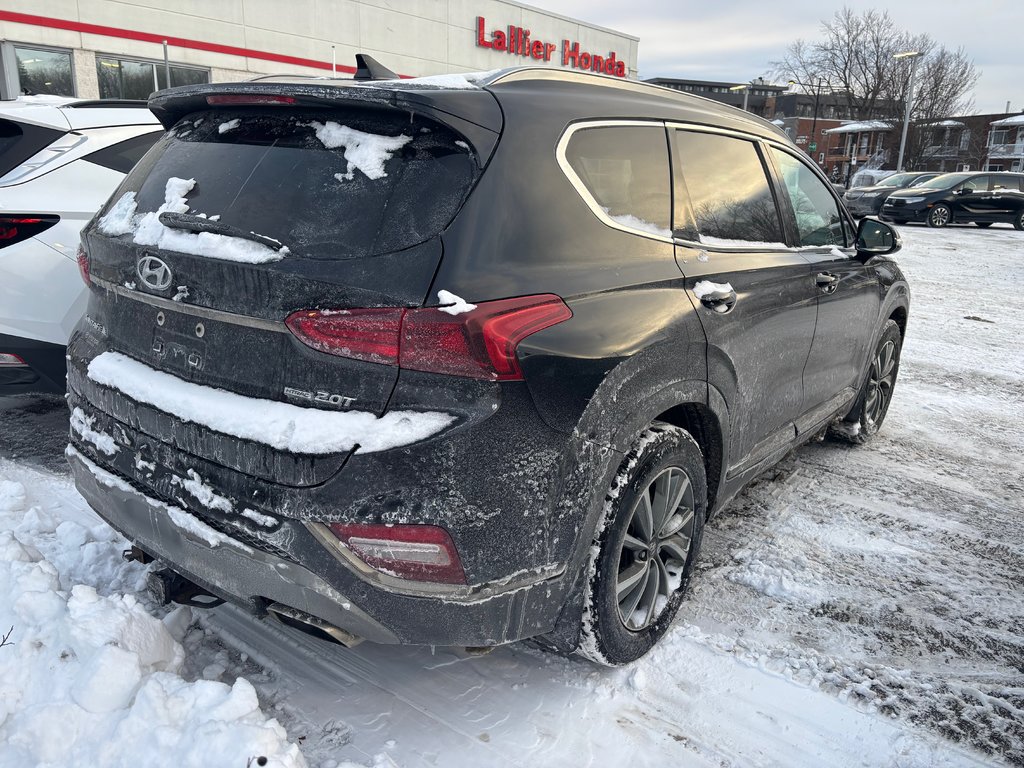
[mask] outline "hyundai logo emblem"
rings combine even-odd
[[[137,274],[143,284],[151,290],[162,291],[170,287],[172,280],[172,273],[168,265],[160,259],[150,255],[145,255],[137,261]]]

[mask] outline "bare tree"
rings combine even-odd
[[[822,22],[820,39],[813,41],[797,40],[789,46],[782,59],[772,63],[777,77],[803,82],[803,91],[812,93],[816,84],[822,80],[845,100],[854,120],[881,119],[896,124],[902,120],[911,69],[910,60],[893,58],[897,52],[918,51],[922,54],[917,63],[916,91],[912,119],[924,121],[938,119],[972,108],[973,102],[970,96],[980,74],[962,48],[954,51],[938,44],[928,35],[913,35],[899,28],[886,12],[869,10],[859,13],[845,6],[831,20]]]

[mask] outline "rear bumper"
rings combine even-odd
[[[400,594],[375,586],[341,564],[296,521],[287,521],[282,541],[289,542],[279,554],[262,551],[230,537],[219,538],[214,546],[195,530],[196,516],[183,526],[180,507],[145,495],[124,479],[100,467],[73,446],[67,452],[77,489],[102,518],[151,556],[200,586],[258,615],[265,615],[267,606],[275,602],[303,611],[364,640],[387,644],[405,643],[450,646],[489,646],[511,642],[551,631],[560,603],[552,598],[562,593],[561,579],[556,576],[498,591],[502,585],[474,589],[475,594],[416,595]]]
[[[0,395],[20,394],[27,392],[46,392],[63,393],[66,388],[65,382],[66,372],[66,347],[62,345],[8,335],[0,334],[0,353],[9,353],[17,355],[25,362],[26,366],[0,367]]]

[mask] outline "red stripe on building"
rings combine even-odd
[[[171,46],[258,59],[281,63],[328,70],[332,70],[332,63],[256,50],[189,39],[67,20],[0,10],[0,20],[23,24],[152,43],[160,45],[165,41]],[[337,72],[354,73],[357,69],[352,66],[338,64]]]

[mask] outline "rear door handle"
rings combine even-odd
[[[722,315],[732,310],[737,300],[737,295],[735,291],[731,289],[727,291],[723,290],[710,292],[701,295],[700,300],[703,305]]]
[[[816,275],[816,286],[825,293],[828,294],[834,293],[838,287],[839,277],[831,273],[823,272]]]

